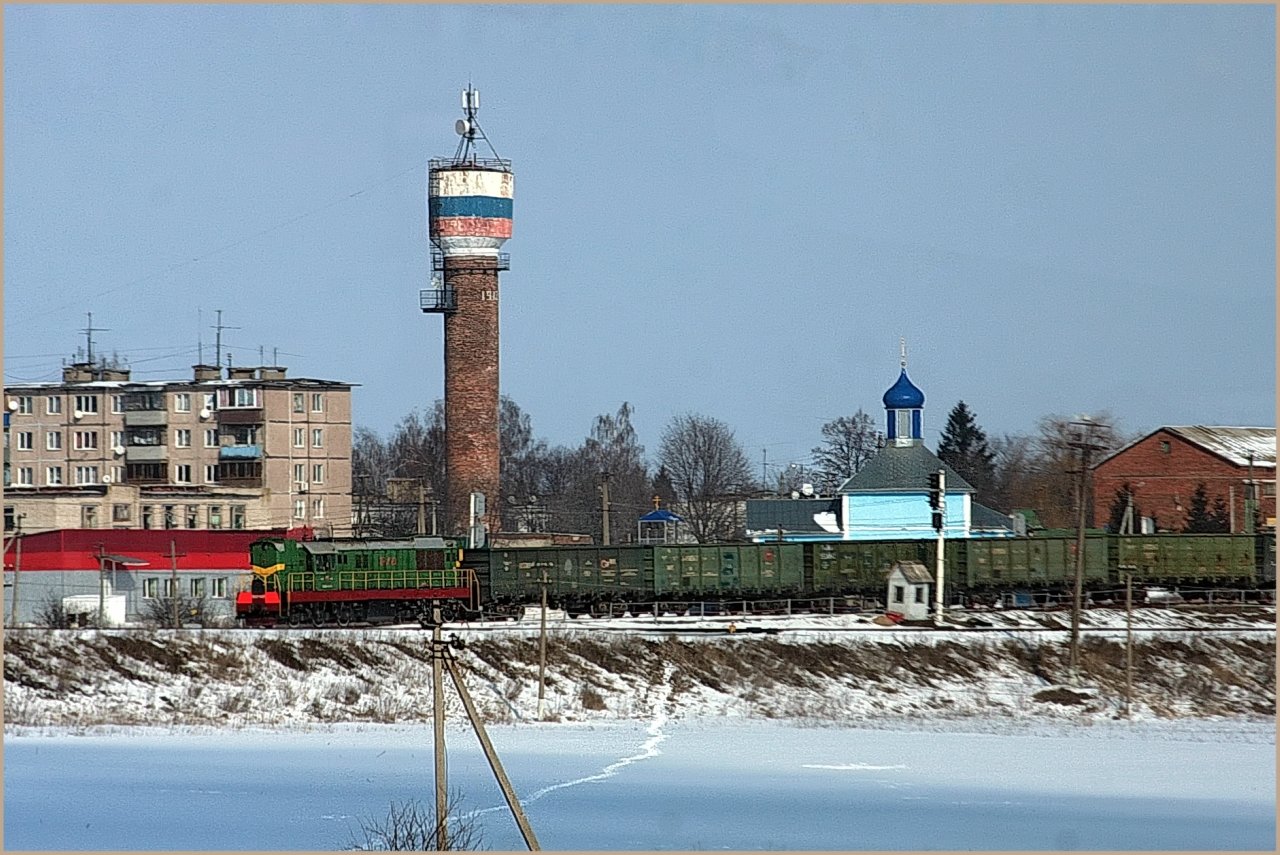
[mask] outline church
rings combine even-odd
[[[1007,537],[1015,535],[1010,518],[973,501],[974,487],[923,445],[924,394],[908,377],[904,349],[898,378],[882,397],[886,415],[885,442],[877,454],[838,488],[836,497],[828,498],[750,500],[746,508],[747,537],[757,542],[775,540],[796,541],[925,539],[937,537],[930,500],[930,476],[944,472],[945,507],[942,523],[946,538]]]

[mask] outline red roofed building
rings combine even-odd
[[[1237,534],[1251,530],[1245,503],[1255,499],[1262,525],[1274,528],[1276,515],[1276,428],[1268,427],[1196,426],[1164,426],[1117,450],[1092,468],[1095,500],[1094,525],[1106,525],[1114,497],[1128,484],[1132,491],[1134,504],[1143,518],[1155,520],[1155,526],[1161,531],[1181,531],[1186,523],[1192,495],[1200,484],[1204,484],[1210,505],[1220,497],[1230,510],[1231,530]],[[1141,531],[1140,520],[1134,519],[1134,531]]]

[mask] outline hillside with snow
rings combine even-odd
[[[544,719],[559,721],[649,720],[657,713],[674,718],[714,717],[871,723],[912,719],[1033,719],[1099,721],[1122,716],[1125,687],[1124,613],[1093,610],[1085,614],[1079,683],[1072,683],[1067,668],[1068,613],[1007,612],[964,621],[947,631],[878,626],[864,616],[822,616],[743,619],[651,617],[608,621],[550,620]],[[413,723],[431,719],[430,635],[416,628],[353,630],[82,630],[5,632],[4,715],[6,729],[140,724],[293,727],[344,722]],[[1205,613],[1149,608],[1135,614],[1133,717],[1271,719],[1275,708],[1275,609],[1250,608]],[[517,723],[538,719],[538,621],[446,627],[445,635],[464,645],[455,651],[471,692],[489,723]],[[445,685],[449,717],[458,721],[464,713],[452,686]]]

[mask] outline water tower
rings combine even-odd
[[[501,160],[476,120],[480,93],[469,87],[461,93],[464,116],[454,125],[461,139],[453,157],[430,160],[427,199],[430,238],[432,242],[432,288],[420,292],[421,311],[444,314],[446,458],[448,490],[445,508],[446,533],[477,535],[468,529],[479,522],[492,532],[498,527],[499,451],[499,271],[509,269],[508,256],[499,250],[512,233],[513,176],[510,160]],[[479,143],[483,142],[490,156],[482,156]]]

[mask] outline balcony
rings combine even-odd
[[[131,445],[126,447],[125,454],[125,460],[130,463],[137,462],[148,462],[165,461],[168,457],[166,445]]]
[[[264,420],[262,407],[239,407],[217,410],[216,416],[218,425],[249,425],[262,424]]]
[[[219,453],[220,460],[252,460],[262,458],[263,454],[261,446],[257,445],[238,445],[234,446],[224,446],[220,448]]]
[[[140,410],[130,411],[126,410],[123,415],[123,422],[126,427],[163,426],[167,425],[167,410]]]

